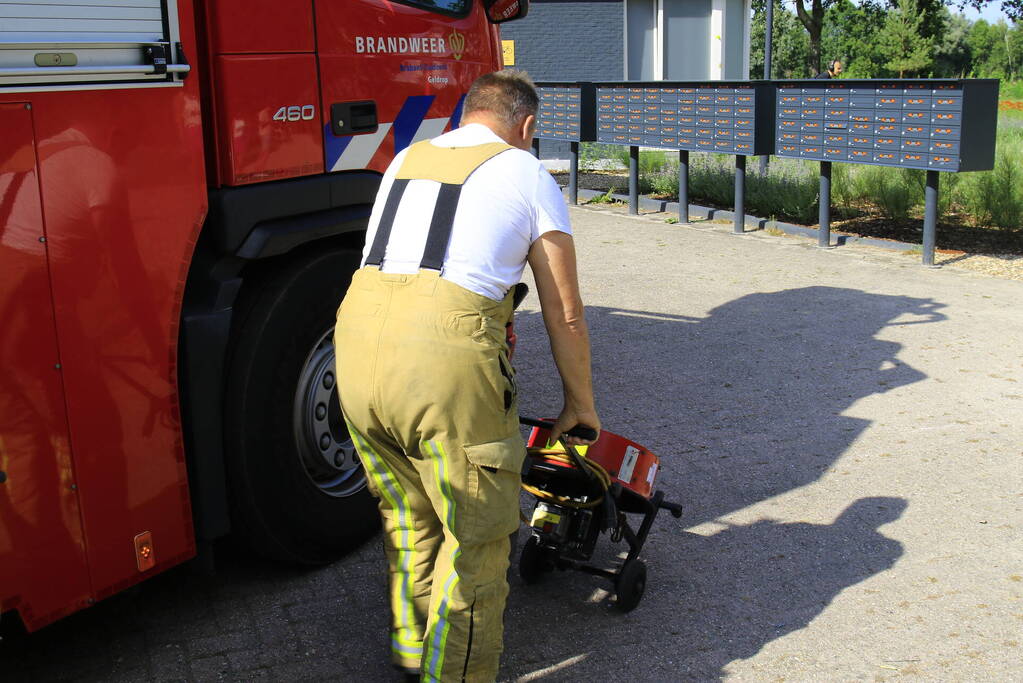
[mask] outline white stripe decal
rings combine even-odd
[[[391,129],[393,123],[381,123],[375,133],[353,136],[350,143],[330,170],[334,171],[366,168],[384,139]]]
[[[442,134],[451,117],[446,118],[424,119],[417,130],[412,142],[414,143],[423,140],[434,138]]]

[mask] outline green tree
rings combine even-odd
[[[808,68],[809,40],[807,34],[794,14],[783,7],[781,0],[774,0],[772,56],[772,78],[804,78],[810,75]],[[761,78],[763,74],[766,25],[766,0],[754,0],[753,5],[754,14],[751,26],[750,47],[750,77]]]
[[[810,4],[808,9],[805,0],[795,0],[796,15],[809,35],[809,50],[807,66],[811,72],[815,74],[821,72],[821,37],[823,29],[825,12],[830,6],[834,4],[835,0],[809,0]]]
[[[921,32],[924,16],[919,13],[916,0],[899,0],[896,8],[888,14],[878,40],[880,51],[887,59],[885,67],[896,74],[901,78],[907,75],[916,75],[928,69],[932,63],[933,45],[932,39],[924,37]]]
[[[877,37],[884,25],[885,19],[885,10],[875,3],[867,2],[856,4],[850,0],[838,0],[826,11],[821,39],[823,55],[830,59],[839,59],[843,61],[843,75],[853,78],[872,78],[885,73],[884,64],[886,60],[881,54],[877,45]]]
[[[971,26],[971,22],[962,14],[952,14],[946,7],[945,12],[945,22],[946,30],[935,42],[933,73],[934,77],[947,77],[962,78],[969,74],[971,62],[971,50],[968,38]]]
[[[967,40],[973,53],[973,57],[971,74],[977,77],[985,77],[1012,80],[1020,76],[1023,45],[1022,27],[1018,24],[1011,28],[1003,21],[991,24],[979,19],[970,29]]]

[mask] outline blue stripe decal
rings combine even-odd
[[[393,127],[394,133],[394,153],[398,153],[410,145],[436,97],[432,95],[409,96],[395,119]]]
[[[352,140],[351,136],[338,137],[334,135],[329,121],[324,127],[324,144],[326,160],[326,171],[330,172]]]
[[[454,130],[459,127],[462,115],[464,102],[466,96],[464,93],[460,98],[455,108],[450,120],[450,130]]]

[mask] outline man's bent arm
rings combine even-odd
[[[543,233],[530,247],[528,261],[536,283],[545,325],[550,339],[552,353],[563,383],[564,407],[551,433],[552,441],[577,424],[594,428],[598,433],[601,425],[595,409],[590,366],[591,353],[583,305],[579,291],[574,244],[571,236],[558,230]],[[593,442],[577,437],[568,437],[569,444],[584,445]]]

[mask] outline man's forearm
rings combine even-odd
[[[544,319],[550,340],[552,354],[562,380],[566,405],[578,411],[593,411],[594,405],[591,371],[591,356],[587,325],[581,311],[576,316],[563,316],[556,313],[550,314],[544,310]]]

